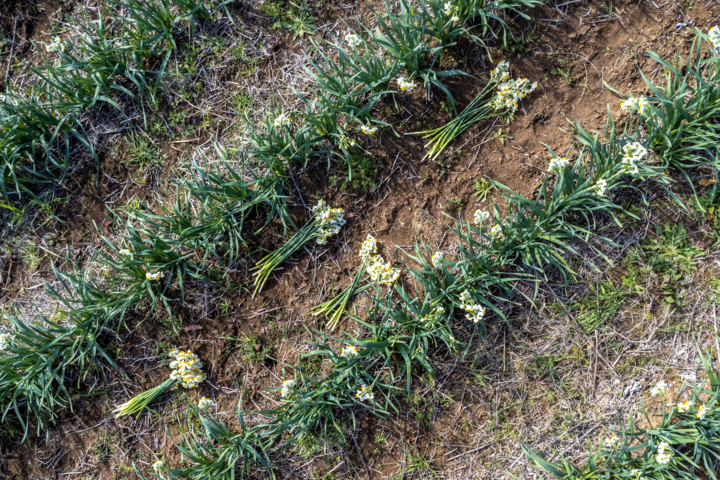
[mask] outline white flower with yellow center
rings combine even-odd
[[[413,80],[407,80],[403,77],[398,77],[397,79],[398,87],[399,85],[401,91],[406,92],[410,92],[414,90],[415,88],[415,84],[411,81]]]
[[[679,413],[685,413],[689,412],[694,405],[695,404],[690,401],[686,401],[686,402],[678,404],[677,408]]]
[[[720,49],[720,29],[718,26],[714,26],[713,28],[709,30],[708,35],[710,41],[715,48],[716,50]]]
[[[323,244],[327,243],[327,238],[340,232],[341,227],[347,222],[344,218],[344,210],[341,208],[330,208],[323,200],[319,200],[319,203],[312,209],[315,222],[320,229],[316,238],[318,244]]]
[[[610,449],[614,449],[616,447],[620,444],[620,438],[614,435],[613,436],[606,439],[605,442],[605,446]]]
[[[291,122],[288,117],[284,114],[280,114],[274,119],[273,123],[273,127],[277,129],[286,126],[291,126]]]
[[[661,442],[659,446],[658,446],[656,458],[657,463],[662,464],[668,464],[672,458],[673,454],[672,450],[666,442]]]
[[[501,238],[503,237],[503,233],[502,228],[498,225],[493,225],[489,230],[489,234],[491,238]]]
[[[703,420],[705,418],[706,414],[706,410],[705,405],[700,405],[697,410],[696,415],[696,416],[699,420]]]
[[[282,385],[281,395],[283,398],[287,398],[290,394],[291,393],[294,386],[295,382],[294,380],[285,380]]]
[[[665,395],[666,385],[665,381],[662,380],[657,382],[655,386],[650,389],[650,394],[654,397],[660,395]]]
[[[122,255],[131,255],[131,251],[128,249],[120,249],[119,252]]]
[[[369,234],[366,239],[361,246],[359,253],[359,255],[363,263],[369,262],[377,253],[377,246],[376,239]]]
[[[380,256],[375,256],[370,259],[370,264],[367,270],[372,280],[373,281],[377,281],[382,285],[387,285],[392,284],[396,281],[400,274],[400,270],[392,267],[391,262],[385,263]]]
[[[631,97],[621,103],[621,110],[630,113],[636,112],[642,116],[649,112],[649,102],[646,97],[642,96],[638,97]]]
[[[153,273],[151,272],[146,272],[146,277],[145,275],[146,280],[155,281],[157,281],[160,277],[163,274],[160,272]]]
[[[154,462],[152,466],[153,470],[157,472],[157,471],[161,470],[163,466],[163,462],[159,460],[155,462]]]
[[[359,353],[356,347],[351,345],[350,345],[341,351],[340,357],[341,356],[347,358],[351,358],[357,356]]]
[[[480,322],[484,317],[486,310],[482,305],[476,303],[471,296],[468,291],[469,290],[464,290],[461,294],[459,298],[460,303],[460,307],[466,312],[466,318],[476,323]]]
[[[205,397],[203,397],[199,400],[198,404],[198,408],[201,409],[206,410],[214,406],[215,406],[215,402]]]
[[[559,174],[568,166],[569,160],[565,157],[560,158],[555,158],[551,159],[549,166],[548,171]]]
[[[607,181],[604,179],[599,179],[593,187],[595,191],[598,196],[604,196],[605,192],[607,188]]]
[[[373,135],[377,132],[377,128],[372,126],[367,126],[363,125],[361,128],[362,133],[369,135]]]
[[[432,264],[435,268],[439,268],[443,263],[445,256],[444,258],[444,253],[440,251],[438,251],[432,256],[431,260]]]
[[[506,110],[512,114],[518,109],[518,102],[538,88],[538,83],[532,83],[527,79],[520,79],[510,80],[509,64],[505,61],[501,61],[498,65],[491,73],[491,82],[498,85],[495,97],[491,100],[490,104],[496,110]]]
[[[355,396],[361,401],[363,401],[367,400],[371,401],[374,399],[374,395],[371,390],[372,389],[365,386],[366,385],[361,385],[359,390],[357,391]]]
[[[9,347],[11,346],[13,340],[13,336],[9,334],[3,333],[1,334],[0,335],[0,351],[5,350]]]
[[[623,156],[620,171],[625,174],[629,174],[634,176],[639,174],[638,162],[640,162],[648,153],[647,149],[637,142],[634,142],[623,146],[622,151]]]
[[[347,44],[351,47],[354,48],[362,44],[362,41],[359,36],[353,33],[350,33],[345,35],[344,39]]]
[[[48,52],[66,51],[65,50],[65,45],[61,38],[62,37],[56,36],[54,37],[53,37],[50,44],[46,45],[46,48]]]
[[[188,351],[182,351],[175,349],[169,353],[176,359],[170,363],[170,368],[173,369],[170,376],[171,379],[180,380],[182,381],[181,385],[185,388],[193,388],[199,385],[206,379],[206,375],[202,371],[203,363],[195,353]]]
[[[480,209],[476,209],[474,213],[474,222],[476,225],[482,223],[486,221],[490,218],[490,213],[486,211]]]

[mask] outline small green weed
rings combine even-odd
[[[513,138],[512,136],[508,135],[509,131],[509,129],[505,129],[505,133],[503,133],[503,129],[499,128],[497,132],[493,134],[493,138],[494,138],[500,142],[504,147],[505,143],[506,138],[507,139],[512,140]]]
[[[554,75],[562,77],[566,82],[571,83],[573,81],[568,69],[569,63],[569,59],[558,59],[558,66],[552,69],[551,72]]]
[[[474,185],[475,195],[478,201],[481,202],[485,201],[490,193],[494,188],[494,186],[484,178],[480,179],[481,180],[476,180]]]

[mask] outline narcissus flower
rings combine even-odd
[[[631,113],[637,112],[639,115],[643,116],[650,111],[649,102],[646,97],[642,96],[638,97],[631,97],[621,103],[621,109],[626,112]]]
[[[198,408],[203,409],[208,409],[214,406],[215,406],[215,402],[205,397],[203,397],[199,400],[198,404]]]
[[[369,135],[372,135],[376,133],[377,132],[377,128],[372,126],[362,126],[361,129],[362,133]]]
[[[639,174],[638,162],[640,162],[648,153],[647,149],[637,142],[634,142],[623,146],[622,151],[623,156],[622,159],[621,170],[620,168],[621,173],[629,174],[634,176]]]
[[[502,228],[498,225],[493,225],[489,230],[488,234],[489,233],[490,237],[495,238],[501,238],[503,237],[503,233]]]
[[[599,179],[594,186],[595,191],[598,196],[604,196],[607,186],[607,181],[604,179]]]
[[[617,447],[620,443],[620,438],[615,435],[613,435],[613,436],[606,439],[605,441],[605,445],[606,447],[611,449]]]
[[[359,254],[360,257],[363,262],[367,262],[371,260],[371,258],[375,256],[377,252],[377,246],[376,239],[369,234],[366,239],[361,246]]]
[[[466,318],[476,323],[480,322],[484,317],[486,311],[484,306],[476,303],[469,294],[468,290],[464,290],[461,294],[459,298],[461,308],[466,312]]]
[[[340,355],[341,356],[347,358],[351,358],[357,356],[359,353],[356,348],[355,346],[350,345],[343,349]]]
[[[285,380],[283,383],[281,392],[281,396],[284,398],[288,397],[292,391],[293,387],[294,387],[295,381],[293,380]]]
[[[317,237],[317,244],[323,244],[327,243],[327,238],[336,234],[340,231],[341,227],[347,222],[344,218],[344,209],[340,208],[331,208],[321,199],[318,204],[313,209],[313,214],[315,221],[318,226],[320,231]]]
[[[273,127],[277,129],[278,128],[280,128],[284,126],[288,126],[292,123],[291,122],[284,114],[281,114],[275,118],[273,122]]]
[[[651,396],[664,395],[667,384],[662,380],[657,382],[655,386],[651,388],[650,392]]]
[[[7,349],[12,343],[13,339],[13,336],[9,334],[2,333],[1,335],[0,333],[0,351]]]
[[[204,365],[197,355],[189,351],[182,351],[175,349],[170,354],[176,358],[170,363],[170,367],[173,371],[169,378],[182,380],[181,385],[185,388],[194,388],[203,382],[207,378],[201,369]]]
[[[686,413],[690,411],[690,410],[694,405],[695,404],[690,401],[686,401],[686,402],[678,404],[677,409],[678,407],[678,412],[682,413]]]
[[[672,450],[666,442],[661,442],[657,450],[656,461],[660,464],[668,464],[672,458],[673,454]]]
[[[351,47],[354,48],[358,46],[362,43],[362,41],[358,35],[351,33],[345,35],[344,39],[347,44]]]
[[[119,252],[122,255],[131,255],[131,253],[129,249],[120,249]]]
[[[538,88],[538,83],[532,83],[527,79],[519,79],[511,80],[509,71],[510,67],[507,61],[501,61],[498,65],[491,73],[491,82],[498,84],[495,97],[491,100],[490,105],[494,106],[495,110],[506,110],[511,114],[518,110],[518,102]]]
[[[438,251],[432,256],[431,261],[432,263],[435,268],[439,268],[440,265],[442,265],[444,258],[444,253],[440,251]]]
[[[706,414],[706,409],[704,405],[700,405],[697,410],[696,415],[696,416],[699,420],[703,420],[705,418]]]
[[[720,50],[720,28],[717,27],[719,26],[715,26],[711,29],[710,29],[708,33],[709,39],[712,44],[715,48],[716,50]]]
[[[57,36],[55,36],[54,38],[53,36],[51,43],[47,45],[46,46],[47,51],[50,52],[65,51],[66,47],[63,41],[62,41],[61,37]]]
[[[400,87],[401,91],[406,92],[404,91],[410,92],[414,90],[415,88],[415,84],[411,81],[413,80],[407,80],[403,77],[398,77],[397,80],[398,86]]]
[[[565,157],[560,158],[555,158],[551,159],[548,170],[551,172],[559,174],[568,166],[569,160]]]
[[[474,213],[474,222],[476,225],[486,221],[490,218],[490,216],[489,212],[479,209],[477,209]]]
[[[363,401],[367,400],[371,401],[374,399],[374,395],[371,390],[372,389],[365,386],[366,385],[361,385],[360,389],[357,391],[355,396],[361,401]]]
[[[161,272],[152,273],[150,272],[146,272],[146,280],[155,281],[159,279],[161,275]]]
[[[152,466],[152,467],[156,472],[163,468],[163,462],[159,460],[155,462],[154,462]]]
[[[400,274],[400,270],[392,267],[390,262],[385,263],[380,256],[376,256],[371,259],[371,263],[367,269],[368,273],[371,277],[372,281],[379,281],[380,285],[392,284],[396,281]]]

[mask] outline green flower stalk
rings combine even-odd
[[[201,370],[203,363],[196,354],[189,351],[182,352],[174,348],[170,354],[176,359],[169,364],[173,371],[169,378],[159,385],[139,394],[115,409],[116,418],[126,415],[133,414],[139,414],[156,398],[163,393],[176,385],[180,384],[185,388],[192,388],[197,386],[205,380],[206,376]]]
[[[335,235],[346,222],[343,216],[344,210],[340,208],[331,208],[322,199],[313,209],[313,218],[304,226],[284,245],[278,250],[262,258],[252,270],[258,270],[253,274],[256,278],[254,295],[261,290],[273,270],[310,240],[316,238],[318,244],[325,244],[330,236]]]
[[[329,319],[327,325],[329,330],[333,331],[336,327],[345,310],[346,305],[351,297],[368,289],[373,284],[369,283],[358,288],[359,283],[366,271],[370,274],[371,279],[373,282],[377,281],[381,284],[393,284],[395,280],[399,277],[400,269],[393,268],[390,263],[384,263],[381,257],[377,253],[376,239],[369,234],[367,238],[363,243],[360,250],[359,255],[362,261],[360,267],[356,273],[350,286],[333,299],[315,307],[311,311],[312,315],[326,314]]]

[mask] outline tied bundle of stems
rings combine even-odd
[[[518,107],[518,101],[522,99],[537,88],[537,83],[530,84],[527,79],[510,80],[510,67],[507,62],[503,61],[492,71],[490,80],[481,91],[473,100],[459,115],[444,126],[431,130],[411,134],[424,134],[429,140],[425,147],[430,148],[422,161],[428,158],[435,160],[451,142],[476,122],[496,116],[502,116],[510,121]]]
[[[159,385],[139,394],[115,409],[116,418],[130,414],[139,414],[155,399],[164,392],[177,385],[180,384],[185,388],[193,388],[203,382],[207,378],[201,370],[203,363],[196,354],[189,351],[182,352],[174,348],[169,354],[176,359],[169,364],[173,371],[169,378]]]
[[[367,269],[367,264],[363,262],[356,273],[349,287],[342,292],[337,296],[331,300],[316,306],[311,309],[312,315],[316,316],[320,314],[324,314],[328,317],[327,328],[331,332],[336,328],[339,321],[345,311],[347,304],[352,296],[368,289],[371,285],[370,283],[358,288],[359,283]]]
[[[304,226],[285,244],[278,250],[264,257],[253,267],[255,279],[255,290],[252,297],[263,287],[273,270],[314,237],[319,245],[327,242],[327,238],[338,233],[340,229],[346,222],[343,217],[345,210],[338,208],[331,208],[321,199],[313,209],[313,218]]]
[[[252,270],[257,270],[253,275],[256,277],[255,282],[255,290],[253,293],[253,298],[257,292],[261,290],[273,270],[299,249],[306,243],[316,236],[318,232],[318,227],[313,218],[307,223],[286,243],[281,248],[262,258]]]
[[[164,382],[157,386],[143,392],[115,409],[116,418],[127,415],[139,414],[156,398],[167,390],[173,387],[179,383],[178,379],[167,378]]]
[[[494,85],[492,82],[487,84],[466,108],[454,119],[441,127],[431,130],[419,132],[414,132],[411,134],[425,134],[424,138],[430,139],[425,146],[429,149],[422,161],[428,158],[435,160],[444,150],[449,144],[453,140],[475,123],[493,116],[493,108],[490,104],[492,97],[488,98],[488,94],[492,91]]]

